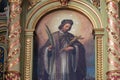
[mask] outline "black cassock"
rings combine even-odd
[[[39,65],[43,65],[39,71],[40,71],[39,74],[40,72],[39,80],[40,80],[41,77],[41,80],[85,80],[86,73],[86,69],[85,54],[85,50],[83,45],[78,41],[77,40],[75,41],[71,44],[70,40],[71,41],[74,37],[71,33],[64,33],[60,31],[59,31],[52,33],[54,41],[54,46],[51,52],[50,50],[49,52],[48,47],[50,44],[49,39],[44,46],[40,51],[42,51],[38,54],[42,54],[42,59],[40,61]],[[68,46],[69,45],[73,47],[74,47],[74,49],[70,51],[65,51],[62,49]]]

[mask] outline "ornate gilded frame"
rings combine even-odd
[[[70,1],[66,6],[61,6],[60,2],[56,0],[50,0],[48,1],[44,1],[39,3],[31,9],[27,15],[27,17],[25,29],[25,46],[24,63],[24,71],[23,69],[24,77],[23,75],[24,80],[32,80],[32,67],[33,61],[32,63],[33,59],[33,33],[35,29],[35,27],[39,19],[45,14],[51,11],[51,10],[55,10],[63,8],[76,10],[76,11],[84,13],[90,20],[92,22],[95,33],[95,61],[96,65],[95,63],[96,71],[96,80],[104,80],[105,78],[104,65],[105,65],[103,61],[104,61],[105,47],[106,46],[102,44],[106,42],[104,27],[106,27],[102,24],[105,22],[102,22],[101,16],[98,10],[88,3],[84,1],[74,0]]]

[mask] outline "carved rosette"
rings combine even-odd
[[[9,0],[10,6],[10,13],[9,24],[8,28],[9,26],[9,32],[8,47],[8,53],[7,62],[6,67],[7,65],[6,73],[6,77],[5,75],[6,80],[20,80],[20,61],[19,63],[20,59],[20,35],[21,31],[20,20],[21,9],[20,4],[21,6],[21,0]]]
[[[108,79],[106,80],[119,80],[120,78],[120,45],[119,47],[120,43],[120,26],[119,28],[120,22],[118,18],[118,0],[107,0],[107,4],[108,16],[108,25],[107,29],[108,33],[108,56],[109,70],[107,73]]]

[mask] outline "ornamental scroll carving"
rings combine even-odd
[[[42,0],[28,0],[29,4],[28,10],[29,9],[30,9],[34,6],[39,2]]]
[[[90,0],[90,1],[96,8],[100,9],[100,0]]]
[[[67,3],[71,0],[59,0],[62,6],[65,6],[69,4]]]

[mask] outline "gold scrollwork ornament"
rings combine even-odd
[[[71,0],[59,0],[62,6],[65,6],[69,4],[67,3]]]
[[[31,5],[27,8],[30,9],[31,8],[39,2],[42,0],[27,0],[29,1],[29,5]]]

